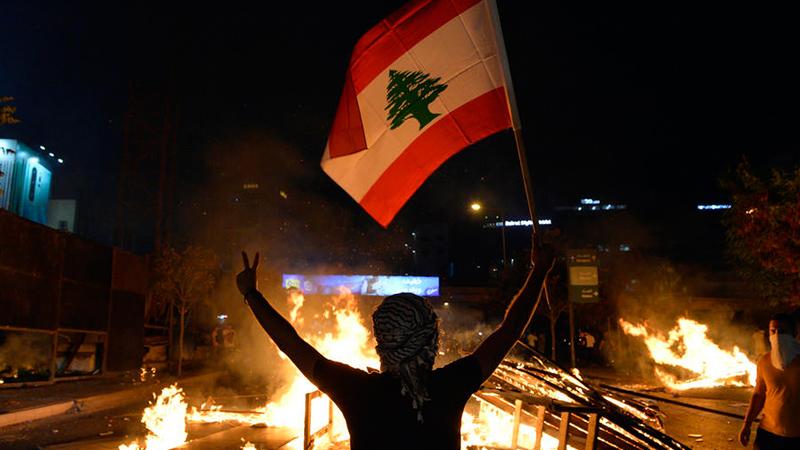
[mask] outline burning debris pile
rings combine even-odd
[[[557,449],[560,441],[568,442],[571,447],[583,447],[587,439],[595,439],[599,447],[632,449],[647,448],[684,449],[682,445],[663,433],[659,413],[645,404],[617,394],[594,389],[575,376],[561,369],[542,356],[520,344],[512,357],[507,358],[471,401],[462,418],[462,449],[525,447],[530,448]],[[188,407],[178,386],[167,387],[153,404],[145,410],[143,419],[149,431],[146,442],[120,446],[120,450],[165,449],[182,445],[187,440],[187,426],[193,424],[224,422],[265,425],[289,429],[296,438],[284,448],[302,448],[304,435],[329,423],[329,414],[333,412],[332,429],[312,445],[315,449],[348,448],[349,437],[344,419],[336,407],[330,408],[328,399],[321,396],[306,403],[306,395],[316,391],[316,387],[296,371],[286,390],[274,401],[254,410],[236,412],[208,402],[199,408]],[[304,296],[298,291],[289,292],[290,318],[303,337],[327,357],[363,369],[379,367],[379,360],[374,350],[374,341],[357,308],[357,303],[350,293],[345,290],[333,297],[318,316],[303,317]],[[334,325],[324,331],[304,332],[312,327],[302,325],[312,323],[327,322]]]
[[[618,321],[626,334],[642,338],[653,361],[658,365],[655,369],[656,376],[668,388],[674,390],[682,390],[723,386],[755,386],[756,366],[739,348],[734,346],[731,351],[725,351],[707,337],[708,326],[686,318],[680,318],[674,328],[666,335],[643,324],[634,325],[622,319]],[[669,371],[669,367],[693,374],[687,379],[681,379]]]
[[[596,439],[597,448],[615,448],[632,449],[649,448],[680,449],[687,448],[664,433],[659,411],[646,404],[631,398],[591,387],[575,376],[557,366],[531,349],[523,349],[519,344],[514,355],[506,359],[474,397],[481,403],[489,403],[505,412],[506,421],[512,420],[516,400],[521,400],[520,410],[521,424],[517,444],[527,448],[533,448],[538,437],[534,438],[521,436],[536,436],[538,430],[542,428],[541,448],[558,448],[559,442],[568,436],[569,446],[584,447],[588,439]],[[507,440],[496,442],[497,436],[489,442],[480,444],[507,448],[511,443]],[[475,420],[465,414],[461,435],[470,436],[465,427]]]

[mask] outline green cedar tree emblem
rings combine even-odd
[[[429,106],[448,86],[440,83],[440,77],[430,79],[430,75],[419,71],[403,71],[389,70],[389,83],[387,87],[387,99],[388,103],[385,108],[388,112],[387,119],[390,123],[390,129],[399,128],[408,118],[412,117],[418,121],[420,130],[440,114],[430,112]]]

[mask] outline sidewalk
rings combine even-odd
[[[138,373],[129,372],[108,374],[96,378],[78,381],[66,381],[47,386],[8,388],[0,389],[0,429],[14,425],[63,415],[86,414],[118,407],[139,401],[143,398],[150,398],[153,393],[170,384],[178,381],[182,386],[206,382],[213,382],[221,372],[213,371],[201,371],[196,373],[185,375],[179,379],[171,375],[151,377],[148,381],[140,382]]]

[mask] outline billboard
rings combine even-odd
[[[16,157],[16,151],[12,148],[8,147],[4,145],[4,140],[0,140],[0,208],[6,209],[10,209],[12,188],[12,181],[14,177],[14,172]]]
[[[47,206],[52,175],[44,157],[21,142],[11,139],[0,139],[0,191],[0,207],[33,221],[46,225]]]
[[[47,224],[47,211],[51,179],[51,172],[41,163],[37,157],[29,157],[24,170],[24,174],[19,206],[19,215],[35,222],[42,224]]]
[[[294,288],[301,289],[306,295],[334,295],[340,293],[340,287],[346,288],[356,295],[369,296],[386,296],[403,292],[407,292],[422,296],[439,296],[439,277],[410,276],[366,275],[317,275],[283,274],[282,285],[285,289]]]

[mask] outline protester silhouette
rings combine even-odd
[[[438,351],[439,326],[437,316],[427,299],[408,293],[400,293],[386,297],[373,314],[373,326],[377,344],[376,350],[381,360],[381,372],[369,373],[326,358],[299,336],[296,331],[257,290],[258,252],[251,267],[246,253],[242,252],[244,269],[237,277],[237,286],[258,321],[284,354],[288,356],[301,372],[336,403],[346,419],[352,450],[401,450],[416,449],[457,450],[461,447],[460,424],[463,410],[469,398],[494,371],[527,327],[543,282],[553,265],[553,252],[548,246],[536,249],[533,267],[523,285],[510,304],[501,325],[482,342],[472,353],[434,371],[434,361]]]

